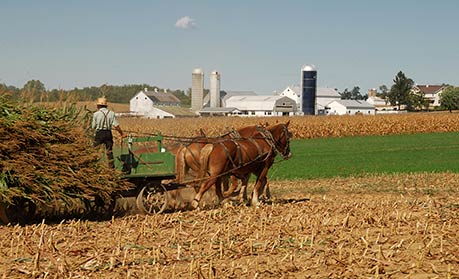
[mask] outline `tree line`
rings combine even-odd
[[[93,101],[100,97],[105,96],[110,102],[117,103],[128,103],[133,96],[139,92],[146,89],[149,91],[168,92],[180,99],[182,105],[186,106],[191,104],[190,94],[185,94],[185,91],[181,90],[164,89],[146,84],[120,85],[122,86],[104,84],[100,86],[95,86],[80,88],[76,88],[69,90],[57,89],[47,90],[44,84],[39,80],[30,80],[21,88],[0,84],[0,93],[9,93],[12,99],[21,99],[33,102],[52,102],[65,100],[80,101]]]
[[[390,105],[395,106],[400,110],[403,107],[409,111],[429,110],[430,101],[423,96],[422,93],[416,93],[411,89],[415,86],[415,82],[412,79],[407,77],[402,71],[399,71],[393,80],[393,85],[389,88],[385,85],[381,85],[379,88],[380,91],[375,95],[386,100]],[[444,110],[448,110],[450,111],[459,109],[459,87],[455,87],[447,84],[441,84],[446,87],[440,96],[440,101],[441,105],[439,109]],[[352,90],[345,89],[343,92],[339,92],[341,99],[358,100],[364,100],[368,99],[368,94],[361,94],[359,86],[355,86]]]
[[[169,92],[178,98],[181,102],[182,106],[190,106],[191,102],[191,89],[189,88],[186,92],[182,90],[175,90],[165,89],[146,84],[120,85],[122,86],[104,84],[100,86],[95,86],[80,88],[76,88],[69,90],[57,89],[47,90],[44,84],[39,80],[30,80],[21,88],[0,84],[0,93],[9,93],[13,99],[21,99],[34,102],[50,102],[66,100],[79,101],[93,101],[99,97],[106,96],[112,103],[128,103],[133,96],[139,92],[145,89],[149,91]],[[389,105],[397,106],[400,111],[402,107],[410,111],[425,110],[429,110],[429,101],[422,94],[414,93],[412,89],[415,84],[413,80],[409,78],[400,70],[393,80],[393,85],[389,88],[385,85],[381,85],[376,95],[386,100]],[[441,104],[440,109],[450,111],[459,109],[459,87],[442,84],[447,87],[441,94],[440,100]],[[341,99],[356,100],[367,100],[368,94],[361,94],[359,86],[355,86],[350,90],[347,88],[340,92]],[[208,93],[209,89],[204,92]]]

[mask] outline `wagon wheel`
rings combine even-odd
[[[0,222],[6,225],[6,224],[10,223],[10,221],[7,215],[6,209],[6,205],[5,205],[2,203],[0,203]]]
[[[23,199],[15,200],[15,204],[8,205],[1,203],[0,206],[0,220],[3,224],[14,223],[27,224],[34,220],[36,211],[36,204],[30,201]]]
[[[142,211],[147,214],[157,214],[161,213],[166,209],[168,202],[168,197],[167,192],[165,188],[162,184],[150,184],[144,187],[143,187],[137,196],[136,200],[136,204],[138,208]]]

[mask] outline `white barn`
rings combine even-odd
[[[329,87],[325,88],[317,88],[316,97],[316,113],[320,115],[326,114],[326,108],[328,104],[334,101],[337,101],[341,99],[341,96],[337,90],[333,88],[327,88]]]
[[[141,91],[135,95],[130,99],[130,116],[139,117],[162,119],[163,118],[174,118],[178,116],[183,117],[196,116],[196,115],[180,107],[180,100],[172,94],[165,92],[149,91],[145,90]]]
[[[234,95],[229,97],[225,101],[225,106],[228,108],[236,108],[240,111],[240,115],[245,116],[271,116],[294,115],[297,110],[297,105],[295,101],[290,98],[281,96],[274,96],[262,95],[256,96],[250,95],[246,95],[240,96]]]
[[[371,104],[365,101],[359,100],[336,100],[329,103],[326,107],[326,114],[331,115],[354,115],[358,114],[367,115],[375,115],[375,107]]]

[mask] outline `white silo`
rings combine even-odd
[[[216,107],[220,107],[220,73],[216,71],[211,72],[210,81],[210,107],[214,108]]]
[[[204,82],[204,74],[202,70],[198,68],[193,70],[192,74],[192,78],[191,99],[191,109],[196,113],[197,113],[203,108],[203,104]]]

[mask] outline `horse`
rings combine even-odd
[[[186,181],[185,176],[190,170],[194,172],[195,179],[201,168],[200,163],[200,156],[201,150],[206,144],[213,143],[214,144],[238,138],[249,138],[260,134],[260,129],[262,129],[268,124],[262,124],[258,125],[248,126],[230,132],[222,136],[211,138],[201,136],[192,140],[187,144],[180,147],[176,154],[176,181],[181,184],[193,182],[199,182],[199,178],[194,181]],[[247,186],[250,174],[243,177],[236,178],[231,176],[231,186],[228,186],[230,177],[226,176],[222,177],[217,186],[220,189],[216,189],[217,194],[221,193],[221,184],[225,185],[225,198],[235,193],[235,191],[238,185],[238,178],[242,181],[241,191],[239,191],[239,200],[244,201],[247,199],[245,190]]]
[[[251,205],[256,206],[259,202],[259,196],[267,183],[267,174],[274,161],[277,154],[279,154],[285,159],[291,158],[290,145],[290,139],[292,135],[288,128],[290,121],[289,122],[274,125],[261,129],[257,129],[258,133],[250,138],[239,138],[207,144],[201,149],[200,158],[200,166],[199,179],[202,180],[198,191],[192,203],[192,208],[198,208],[200,200],[205,192],[212,186],[221,183],[222,177],[230,174],[240,178],[252,174],[256,175],[256,180],[252,196]],[[220,187],[216,187],[217,196],[221,202],[223,196],[219,191]]]

